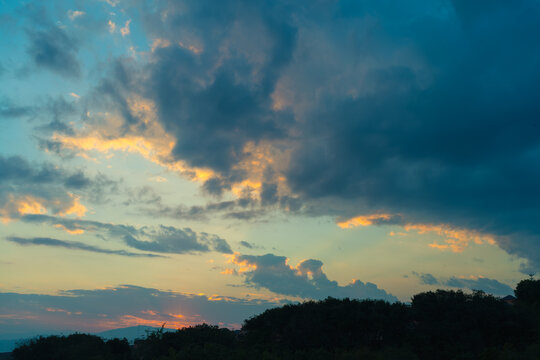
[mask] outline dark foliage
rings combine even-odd
[[[525,304],[540,305],[540,279],[536,280],[532,279],[527,279],[522,281],[516,286],[515,293],[518,302]]]
[[[126,340],[112,340],[105,342],[96,336],[77,334],[66,337],[51,336],[38,338],[18,347],[13,353],[14,360],[41,359],[111,359],[162,360],[185,359],[322,359],[457,359],[509,360],[514,359],[540,359],[540,281],[529,279],[519,283],[515,291],[517,298],[516,304],[512,305],[479,291],[468,294],[458,291],[439,290],[415,295],[410,305],[371,300],[329,299],[322,301],[311,301],[269,310],[246,321],[241,331],[233,331],[204,324],[171,332],[157,331],[138,341],[130,348]]]
[[[14,360],[70,360],[74,359],[87,360],[126,360],[131,359],[131,350],[128,341],[125,339],[121,340],[117,339],[106,341],[97,336],[85,334],[75,334],[67,336],[56,336],[40,337],[20,346],[14,350],[12,355]]]

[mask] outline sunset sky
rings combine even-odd
[[[238,329],[245,318],[291,301],[340,297],[409,301],[414,293],[436,289],[479,289],[498,296],[510,295],[517,282],[540,269],[540,46],[540,4],[539,0],[489,1],[450,0],[372,1],[357,0],[179,1],[166,0],[20,1],[0,0],[0,337],[50,331],[98,331],[141,324],[174,328],[205,322]]]

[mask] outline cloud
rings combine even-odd
[[[130,235],[126,235],[124,239],[127,245],[140,250],[151,251],[163,253],[177,253],[179,254],[193,252],[209,252],[211,247],[215,251],[226,254],[232,254],[232,250],[226,241],[216,235],[207,234],[203,232],[198,234],[194,232],[189,228],[179,229],[160,225],[158,230],[149,234],[153,241],[141,241],[136,239]],[[138,233],[142,233],[139,229]]]
[[[436,285],[440,284],[438,280],[431,274],[427,273],[421,273],[413,272],[413,275],[417,276],[422,284],[429,285]]]
[[[80,17],[86,14],[85,13],[84,11],[76,10],[68,10],[67,14],[69,19],[72,21],[73,21],[79,17]]]
[[[53,247],[59,247],[74,250],[78,250],[98,253],[124,256],[129,257],[162,257],[164,256],[146,253],[135,253],[122,250],[113,250],[101,248],[79,242],[67,241],[50,238],[38,237],[34,238],[6,237],[8,241],[16,243],[20,245],[27,246],[37,245]]]
[[[444,284],[451,287],[467,288],[473,290],[480,290],[497,295],[503,296],[506,295],[513,295],[513,289],[509,286],[496,280],[483,277],[473,278],[472,279],[451,277]]]
[[[131,20],[127,20],[125,23],[124,28],[123,26],[120,30],[121,35],[124,36],[129,35],[130,33],[130,26]],[[111,30],[112,33],[115,30]],[[113,29],[114,29],[114,27],[110,28]]]
[[[464,289],[479,290],[496,295],[501,296],[509,295],[513,294],[513,289],[508,285],[500,282],[494,279],[490,279],[485,277],[472,277],[468,278],[460,277],[451,277],[445,280],[438,279],[430,273],[421,273],[413,272],[413,275],[417,276],[422,284],[429,285],[439,285]]]
[[[110,179],[101,173],[91,178],[81,170],[75,170],[69,171],[51,163],[32,163],[21,157],[17,156],[4,157],[0,155],[0,217],[5,220],[14,219],[22,215],[30,213],[43,213],[48,212],[62,216],[70,214],[84,215],[86,208],[80,201],[82,195],[88,201],[95,203],[105,202],[109,194],[117,190],[118,182]]]
[[[335,281],[329,280],[322,269],[323,263],[318,260],[310,259],[302,261],[295,267],[289,266],[287,257],[270,254],[257,256],[253,255],[243,255],[236,253],[230,257],[230,262],[238,267],[237,273],[242,275],[246,284],[252,286],[265,288],[275,293],[303,298],[322,299],[330,296],[339,298],[380,299],[393,302],[398,299],[370,282],[364,283],[358,280],[354,280],[345,286],[341,286]]]
[[[18,105],[6,98],[2,98],[0,101],[0,119],[3,118],[11,119],[18,118],[24,118],[29,117],[34,115],[36,109],[30,106],[24,106]]]
[[[399,215],[403,224],[443,225],[490,236],[503,250],[529,260],[523,267],[531,270],[540,266],[539,225],[540,140],[537,122],[540,111],[535,95],[540,92],[538,61],[540,49],[535,45],[540,4],[533,0],[514,2],[482,2],[471,6],[462,1],[416,1],[391,7],[384,2],[351,1],[300,3],[277,1],[262,3],[200,1],[186,4],[157,1],[150,5],[142,1],[125,10],[140,25],[151,42],[160,39],[146,62],[119,58],[96,91],[95,99],[118,117],[105,124],[88,126],[97,133],[55,139],[69,149],[113,149],[138,152],[150,160],[186,175],[195,168],[206,192],[218,196],[230,190],[235,195],[248,193],[269,208],[279,205],[288,210],[301,204],[304,214],[332,216],[347,220],[373,214]],[[136,111],[137,97],[152,105],[152,120]],[[234,212],[229,217],[251,219],[254,212]],[[366,219],[375,225],[384,223],[383,219]],[[158,137],[147,128],[164,130]]]
[[[254,245],[246,241],[240,241],[240,245],[249,249],[251,249],[255,246]]]
[[[197,233],[189,228],[180,229],[170,226],[166,226],[160,225],[156,227],[147,226],[138,228],[132,226],[107,223],[102,222],[78,219],[71,219],[38,214],[22,216],[20,220],[27,223],[48,224],[58,227],[68,232],[90,232],[113,238],[119,239],[127,245],[135,249],[160,253],[177,254],[193,253],[214,251],[225,254],[231,254],[232,251],[227,241],[216,235],[203,232]]]
[[[76,41],[71,37],[61,28],[56,26],[43,30],[34,30],[27,32],[31,43],[28,51],[36,66],[50,70],[64,76],[73,77],[78,77],[81,71],[79,63],[77,59],[78,45]]]
[[[32,336],[39,334],[62,331],[74,331],[87,332],[100,331],[129,326],[142,325],[161,326],[164,322],[169,329],[195,325],[204,322],[238,329],[242,321],[269,308],[281,305],[284,302],[273,302],[257,299],[244,299],[223,297],[215,295],[197,295],[126,285],[90,290],[69,290],[53,295],[24,294],[14,293],[0,293],[0,316],[3,325],[0,330],[0,336],[8,333]]]

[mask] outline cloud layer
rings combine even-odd
[[[240,321],[257,314],[271,307],[278,306],[283,303],[252,299],[251,300],[213,296],[187,294],[129,285],[123,285],[104,289],[88,290],[67,290],[55,295],[45,295],[10,293],[0,293],[0,336],[35,336],[36,334],[63,331],[98,331],[138,325],[161,326],[164,322],[168,328],[176,328],[198,324],[204,322],[234,328],[240,328]]]

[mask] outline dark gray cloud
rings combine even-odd
[[[43,30],[32,30],[27,32],[30,40],[30,45],[28,51],[35,65],[52,71],[64,76],[74,77],[78,77],[81,71],[79,63],[77,59],[78,44],[66,31],[55,25]]]
[[[216,235],[203,232],[197,233],[189,228],[185,228],[181,229],[170,226],[144,227],[138,228],[128,225],[106,223],[95,221],[76,219],[72,219],[43,215],[25,215],[19,220],[29,223],[59,225],[70,231],[74,231],[81,230],[105,237],[111,237],[120,240],[130,247],[143,251],[174,254],[195,253],[214,251],[230,255],[232,251],[227,241]]]
[[[123,256],[130,257],[162,257],[164,256],[147,253],[135,253],[122,250],[116,250],[106,249],[82,243],[81,242],[67,241],[43,237],[29,238],[11,237],[7,237],[6,240],[25,246],[33,246],[37,245],[53,247],[59,247],[74,250],[86,251],[90,252]]]
[[[254,247],[252,244],[246,241],[240,241],[239,244],[244,247],[251,249]]]
[[[446,285],[452,287],[465,288],[473,290],[481,290],[485,292],[500,296],[511,295],[514,293],[513,289],[508,285],[500,282],[496,280],[483,277],[474,279],[466,279],[460,278],[452,277],[443,283]]]
[[[257,256],[253,255],[235,255],[234,262],[243,266],[251,266],[251,270],[242,273],[246,284],[257,287],[262,287],[278,294],[315,299],[322,299],[330,296],[338,298],[381,299],[392,302],[397,301],[396,297],[379,288],[373,283],[356,280],[342,287],[335,281],[329,280],[322,269],[323,263],[318,260],[310,259],[302,261],[294,268],[287,264],[287,258],[283,256],[278,256],[271,254]]]
[[[439,282],[432,274],[428,273],[419,273],[413,272],[413,275],[417,276],[422,284],[431,285],[436,285],[440,284]]]
[[[150,5],[142,0],[132,3],[149,38],[167,40],[172,44],[149,53],[151,61],[140,66],[128,59],[119,59],[96,92],[96,99],[115,108],[125,117],[126,129],[144,129],[144,121],[128,110],[126,94],[139,94],[155,103],[159,123],[177,140],[172,156],[194,166],[211,168],[220,175],[205,182],[203,191],[218,196],[249,174],[236,171],[246,158],[245,145],[274,141],[292,151],[286,169],[271,169],[284,177],[294,196],[279,198],[279,205],[287,210],[305,208],[305,214],[347,217],[378,212],[400,214],[404,223],[442,223],[496,235],[499,246],[510,253],[529,259],[522,269],[534,270],[540,265],[539,223],[540,181],[540,106],[535,95],[540,92],[540,49],[536,45],[539,26],[540,5],[536,0],[474,2],[441,0],[415,0],[396,5],[386,1],[253,2],[238,1],[173,3],[157,0]],[[262,199],[265,207],[276,205],[275,180],[266,178]],[[258,214],[249,209],[227,213],[230,218],[251,219]]]
[[[422,284],[431,285],[437,285],[473,290],[479,290],[496,295],[501,296],[509,295],[513,294],[513,290],[509,285],[502,283],[497,280],[484,277],[472,278],[460,278],[454,277],[444,280],[438,279],[430,273],[421,273],[413,272],[413,275],[417,276]]]
[[[3,315],[3,325],[0,329],[0,337],[9,338],[9,333],[15,338],[59,331],[96,331],[142,324],[158,326],[166,322],[168,326],[193,325],[205,322],[222,326],[239,328],[242,321],[269,308],[281,305],[284,302],[271,302],[263,300],[220,297],[213,296],[211,300],[205,295],[194,295],[128,285],[123,285],[112,288],[89,290],[68,290],[56,295],[47,295],[8,293],[0,293],[0,317]]]
[[[21,118],[30,117],[34,115],[36,108],[29,106],[19,105],[15,103],[9,99],[4,97],[5,98],[0,99],[0,119],[3,118],[11,119],[14,118]]]

